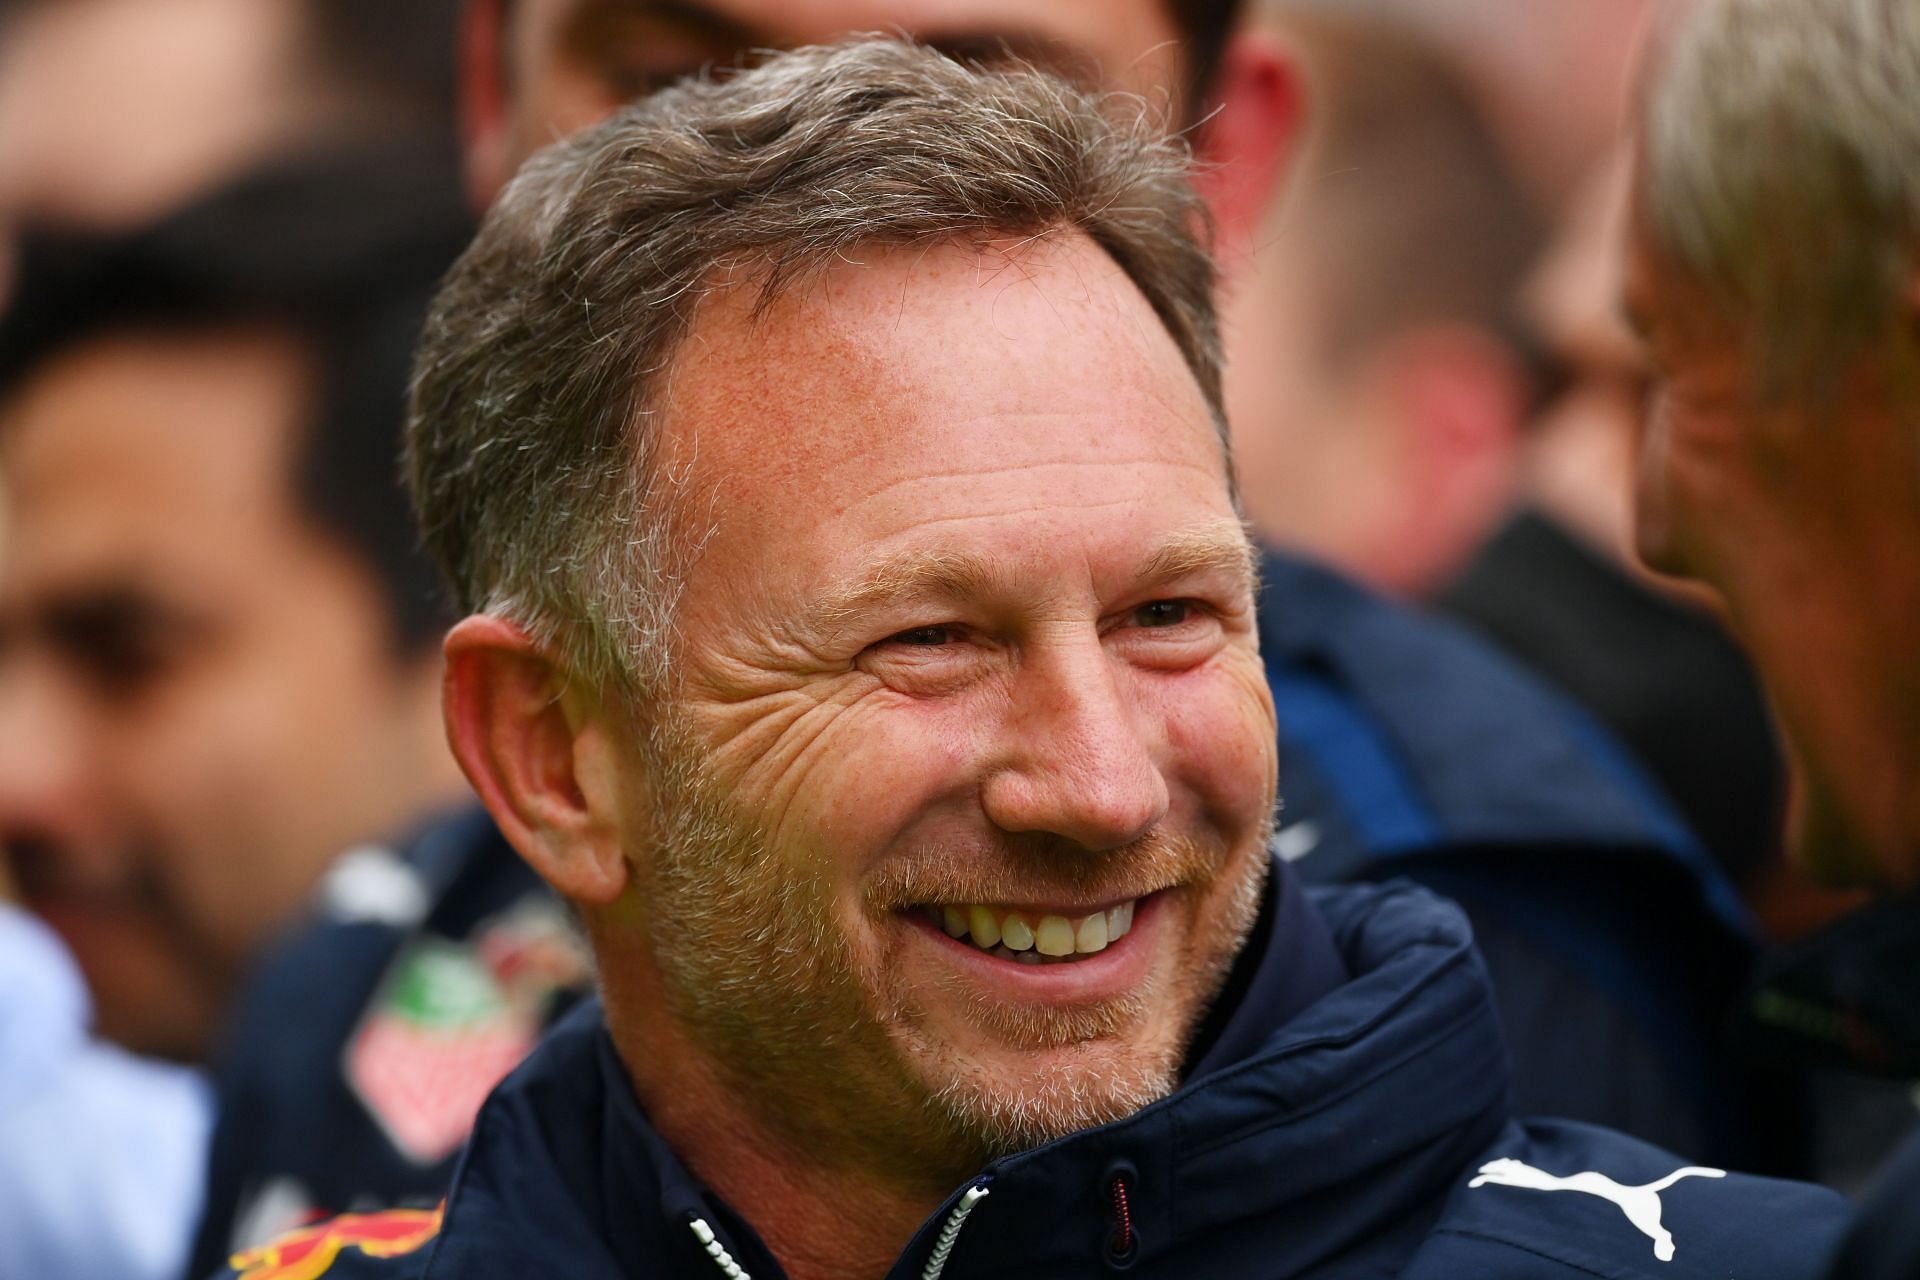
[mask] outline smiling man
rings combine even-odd
[[[926,49],[876,40],[778,56],[750,73],[672,88],[537,158],[506,193],[435,305],[417,378],[409,469],[425,527],[470,615],[449,634],[446,720],[457,755],[508,838],[578,908],[598,958],[603,999],[575,1013],[488,1103],[442,1213],[345,1219],[234,1260],[256,1277],[327,1249],[345,1271],[422,1276],[1080,1276],[1125,1266],[1155,1276],[1654,1276],[1670,1256],[1755,1277],[1810,1275],[1834,1234],[1840,1201],[1814,1189],[1695,1170],[1655,1148],[1576,1125],[1514,1123],[1491,998],[1459,913],[1416,890],[1359,888],[1312,898],[1266,849],[1276,785],[1273,713],[1255,638],[1252,556],[1232,497],[1207,259],[1180,147],[1037,71],[977,73]],[[1784,1243],[1753,1228],[1760,1220],[1795,1224]]]

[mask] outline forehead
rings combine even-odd
[[[558,52],[603,57],[616,53],[621,44],[676,38],[700,41],[729,51],[828,42],[856,32],[898,32],[961,52],[987,52],[1003,41],[1017,54],[1105,78],[1107,82],[1139,90],[1176,84],[1180,60],[1173,43],[1179,34],[1162,0],[521,0],[533,27],[545,29]]]
[[[0,406],[0,467],[8,492],[8,592],[32,581],[167,563],[220,566],[264,549],[258,537],[293,521],[288,467],[309,373],[294,344],[272,337],[225,335],[182,337],[130,334],[95,339],[49,361]]]
[[[710,553],[732,540],[799,560],[806,546],[830,556],[864,550],[897,537],[1034,535],[1069,513],[1111,505],[1117,519],[1138,497],[1193,516],[1232,516],[1222,451],[1204,398],[1176,346],[1144,299],[1106,255],[1084,238],[1064,237],[1003,251],[958,246],[874,249],[781,299],[756,320],[746,288],[710,299],[675,363],[663,404],[663,474],[687,477],[676,511],[695,521],[713,516]]]

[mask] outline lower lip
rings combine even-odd
[[[1032,964],[1004,959],[948,934],[918,910],[903,912],[902,921],[938,947],[945,959],[976,980],[999,990],[1004,998],[1052,1004],[1096,1002],[1122,995],[1141,985],[1147,975],[1161,923],[1163,900],[1171,891],[1160,891],[1137,900],[1131,930],[1101,951],[1075,960]]]

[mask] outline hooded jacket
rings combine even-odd
[[[1699,1169],[1639,1141],[1569,1122],[1519,1123],[1510,1116],[1505,1058],[1486,978],[1459,910],[1411,886],[1312,891],[1348,976],[1296,1015],[1276,1023],[1263,993],[1292,985],[1267,969],[1292,963],[1293,948],[1265,947],[1198,1067],[1175,1093],[1127,1118],[995,1162],[952,1193],[901,1253],[888,1280],[1089,1280],[1122,1272],[1184,1280],[1370,1279],[1575,1280],[1779,1280],[1820,1275],[1846,1216],[1846,1201],[1825,1189]],[[574,1011],[486,1104],[440,1214],[370,1215],[316,1228],[235,1260],[239,1276],[473,1280],[778,1277],[783,1274],[742,1212],[701,1185],[652,1128],[633,1095],[595,1002]],[[1294,881],[1276,875],[1266,908],[1270,918],[1284,909],[1276,900]]]

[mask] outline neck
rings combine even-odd
[[[644,961],[631,969],[621,964],[620,981],[602,983],[607,1023],[636,1095],[653,1128],[702,1183],[744,1216],[791,1280],[880,1280],[951,1189],[951,1185],[923,1180],[913,1186],[871,1171],[874,1162],[836,1158],[774,1123],[751,1103],[752,1092],[727,1079],[672,1021],[668,999]],[[601,950],[603,975],[611,955]]]

